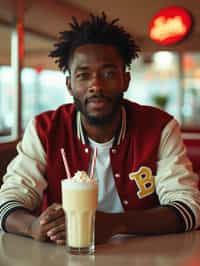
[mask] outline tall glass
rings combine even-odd
[[[76,182],[72,179],[68,179],[62,180],[61,186],[62,188],[62,205],[65,212],[66,218],[67,237],[66,242],[66,247],[69,253],[76,254],[90,254],[94,253],[95,249],[95,214],[98,202],[98,185],[95,180],[91,180],[91,182]]]

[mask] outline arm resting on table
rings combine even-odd
[[[172,233],[176,233],[183,232],[185,229],[184,220],[179,215],[173,207],[159,207],[145,210],[141,210],[127,211],[123,213],[111,213],[97,212],[96,219],[96,234],[95,238],[97,243],[102,243],[106,241],[111,237],[117,234],[131,234],[154,235]]]
[[[30,230],[30,226],[36,218],[35,216],[34,216],[28,211],[24,209],[17,209],[15,210],[7,216],[4,226],[4,230],[11,233],[14,233],[30,237],[34,237],[31,234]]]
[[[4,230],[8,232],[14,233],[30,237],[37,240],[44,241],[48,239],[58,244],[64,244],[66,236],[65,231],[65,219],[64,212],[60,204],[55,203],[48,207],[40,216],[36,217],[27,210],[25,209],[17,209],[10,213],[7,217],[4,222]]]

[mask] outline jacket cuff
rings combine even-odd
[[[3,232],[7,232],[5,228],[5,225],[6,219],[9,215],[10,214],[14,211],[18,209],[26,209],[20,202],[16,201],[8,201],[6,202],[1,205],[0,206],[0,230],[5,231]]]
[[[195,217],[193,211],[184,203],[180,201],[175,201],[168,204],[167,203],[167,207],[172,207],[176,212],[177,216],[179,216],[184,226],[184,231],[190,231],[194,228],[195,228],[196,223],[195,222]]]

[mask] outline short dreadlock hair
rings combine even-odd
[[[64,72],[68,70],[69,71],[70,64],[70,60],[76,48],[82,45],[87,44],[103,44],[115,46],[122,58],[126,67],[130,67],[131,61],[137,57],[140,50],[135,41],[130,34],[126,32],[124,28],[116,24],[119,20],[118,18],[113,20],[109,23],[106,16],[104,11],[101,16],[95,16],[91,14],[88,20],[82,21],[80,24],[75,17],[72,17],[72,22],[68,23],[71,29],[67,31],[60,32],[59,41],[53,45],[57,48],[50,52],[49,57],[57,58],[55,63],[57,63],[60,70]]]

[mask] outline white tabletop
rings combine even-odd
[[[95,255],[84,255],[80,256],[74,255],[69,255],[65,250],[64,246],[57,246],[51,243],[43,243],[27,238],[10,234],[0,233],[0,266],[68,266],[90,266],[94,265],[101,266],[106,266],[108,265],[115,266],[195,266],[200,265],[200,231],[186,233],[158,236],[142,236],[138,237],[130,236],[127,237],[121,236],[116,237],[106,244],[97,246]]]

